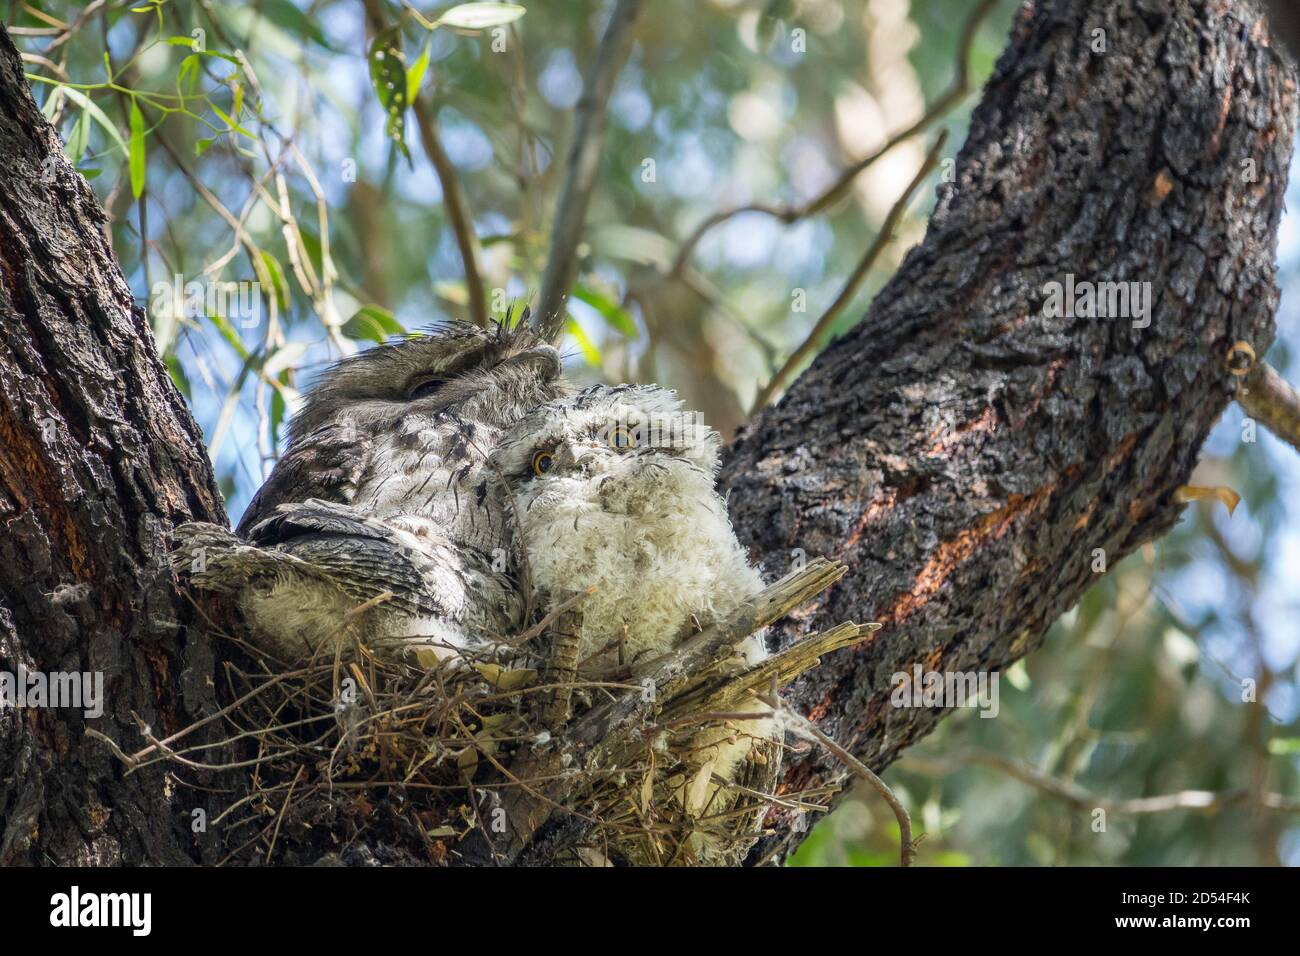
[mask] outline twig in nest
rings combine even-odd
[[[912,835],[910,816],[902,803],[887,784],[864,764],[805,717],[791,708],[775,694],[759,698],[779,711],[801,731],[811,736],[845,764],[852,771],[870,784],[883,798],[893,811],[900,829],[900,866],[910,867],[915,859],[916,845]]]
[[[548,613],[543,619],[517,636],[503,643],[510,647],[517,647],[537,637],[553,624],[566,612],[576,607],[583,601],[597,591],[596,585],[592,585],[571,597]]]
[[[274,829],[266,852],[266,861],[270,864],[275,844],[278,837],[283,820],[294,790],[303,774],[305,767],[300,766],[289,788],[276,820]]]
[[[631,766],[647,745],[647,731],[656,712],[669,712],[678,695],[695,693],[701,685],[701,674],[727,684],[726,675],[716,675],[717,665],[733,657],[737,646],[745,639],[830,587],[846,573],[844,565],[818,558],[765,589],[731,619],[692,636],[673,651],[637,668],[636,674],[653,693],[626,694],[590,710],[569,724],[559,736],[553,749],[542,754],[524,753],[510,770],[517,778],[549,778],[568,767],[584,773],[600,768]],[[532,836],[549,818],[552,803],[578,797],[571,780],[542,789],[543,801],[515,791],[503,800],[511,819],[529,824],[512,828],[506,855],[509,862],[516,862],[526,849]],[[858,625],[835,629],[834,641],[861,640]],[[672,716],[687,716],[679,711]]]
[[[369,610],[393,598],[395,594],[391,591],[385,590],[357,606],[349,609],[343,615],[344,625]],[[330,635],[331,639],[341,629],[343,624]]]

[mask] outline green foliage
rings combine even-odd
[[[377,96],[387,115],[387,134],[394,144],[409,161],[410,154],[405,142],[404,125],[405,112],[409,103],[409,84],[405,64],[405,55],[402,49],[400,27],[393,26],[377,34],[372,43],[369,56],[370,76]]]
[[[138,199],[144,190],[145,180],[145,136],[143,116],[136,100],[132,99],[130,105],[130,124],[129,170],[132,195]]]
[[[405,329],[388,310],[373,305],[360,308],[343,327],[344,334],[354,339],[371,341],[377,343],[384,343],[392,336],[405,335]]]

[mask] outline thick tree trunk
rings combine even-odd
[[[1172,499],[1232,391],[1222,363],[1231,344],[1244,339],[1262,356],[1272,337],[1274,247],[1293,132],[1294,91],[1256,18],[1241,4],[1182,0],[1054,1],[1025,6],[973,122],[970,137],[928,235],[856,329],[833,345],[732,451],[723,477],[738,528],[771,573],[785,571],[794,549],[843,559],[852,571],[815,611],[786,626],[785,639],[846,618],[887,624],[863,650],[837,654],[792,690],[793,702],[877,769],[933,727],[942,713],[889,707],[889,676],[918,662],[931,671],[1001,668],[1036,647],[1048,625],[1093,582],[1092,549],[1104,548],[1110,563],[1168,529],[1179,513]],[[98,232],[99,210],[31,101],[14,48],[0,33],[0,399],[0,669],[104,670],[109,701],[95,728],[119,742],[139,739],[132,712],[162,735],[212,708],[213,647],[186,637],[187,602],[177,595],[162,560],[164,532],[177,520],[223,520],[198,432],[154,354],[150,333]],[[123,773],[77,711],[0,711],[0,862],[161,862],[212,857],[160,772]],[[1153,295],[1149,328],[1126,319],[1044,318],[1044,284],[1080,280],[1150,282]],[[788,787],[842,778],[837,763],[814,751],[786,769]],[[787,835],[759,852],[788,850],[798,835]],[[1103,30],[1106,52],[1093,52],[1094,30]]]
[[[117,741],[140,738],[132,713],[164,736],[202,714],[212,701],[213,648],[205,641],[186,642],[183,626],[192,616],[166,568],[164,535],[176,521],[226,519],[198,429],[156,353],[150,331],[101,233],[102,211],[87,183],[66,163],[58,137],[37,109],[8,34],[0,32],[0,350],[0,671],[103,672],[103,717],[85,719],[82,709],[0,708],[0,865],[46,862],[89,864],[186,862],[196,855],[187,816],[172,801],[160,768],[127,776],[102,743],[85,735],[90,727]]]
[[[828,733],[877,771],[936,726],[944,711],[890,706],[890,677],[920,664],[925,671],[988,671],[1006,667],[1039,645],[1048,627],[1095,582],[1094,549],[1103,549],[1108,566],[1171,528],[1183,508],[1172,499],[1234,391],[1224,360],[1239,339],[1263,356],[1274,336],[1276,239],[1294,133],[1295,85],[1255,11],[1242,3],[1132,0],[1089,3],[1056,1],[1024,6],[980,106],[928,232],[858,326],[819,357],[778,406],[761,417],[731,451],[722,476],[737,529],[770,569],[788,566],[792,549],[841,559],[852,569],[814,615],[787,625],[785,638],[847,619],[885,623],[869,645],[828,658],[787,695]],[[1075,280],[1151,283],[1150,327],[1125,318],[1045,318],[1045,285]],[[815,750],[785,769],[784,782],[791,789],[845,778],[835,758]],[[787,831],[782,852],[802,837]],[[754,858],[778,849],[770,840]]]

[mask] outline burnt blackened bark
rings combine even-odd
[[[9,35],[0,27],[0,413],[0,671],[102,672],[103,716],[86,718],[80,708],[0,707],[0,866],[33,863],[92,864],[181,862],[203,856],[185,811],[158,766],[128,776],[104,744],[85,734],[92,728],[119,742],[140,740],[134,713],[162,737],[208,711],[213,702],[211,644],[184,641],[181,628],[191,617],[188,603],[177,593],[163,556],[168,528],[181,520],[226,520],[200,433],[156,353],[152,336],[100,230],[105,217],[88,184],[66,163],[57,135],[37,110]]]
[[[890,676],[919,664],[928,672],[1002,669],[1039,645],[1048,626],[1094,583],[1093,551],[1104,548],[1109,565],[1171,528],[1182,510],[1172,496],[1192,470],[1202,443],[1234,392],[1223,362],[1232,344],[1243,339],[1262,357],[1273,338],[1275,248],[1294,130],[1295,85],[1256,10],[1241,3],[1184,0],[1026,3],[976,113],[951,186],[945,187],[925,240],[910,255],[859,325],[833,344],[731,451],[722,476],[738,531],[772,572],[787,568],[793,548],[846,561],[851,572],[813,613],[787,625],[782,640],[847,619],[885,623],[864,648],[837,653],[792,688],[789,698],[826,731],[878,771],[934,727],[944,712],[890,706]],[[1078,281],[1150,283],[1150,326],[1137,318],[1045,318],[1046,285]],[[816,750],[786,767],[783,781],[791,789],[845,778],[835,759]],[[753,857],[787,852],[802,836],[795,831],[762,844]]]

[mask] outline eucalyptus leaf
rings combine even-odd
[[[519,4],[500,2],[471,2],[455,6],[439,16],[436,22],[437,25],[469,30],[479,30],[508,24],[522,17],[527,10]]]
[[[635,339],[638,333],[635,321],[616,301],[590,286],[579,284],[573,289],[573,297],[595,309],[609,325],[629,339]]]
[[[47,120],[53,120],[54,117],[64,96],[64,88],[55,86],[46,97],[41,109],[42,113]]]
[[[367,340],[382,344],[395,335],[406,335],[406,330],[390,312],[378,306],[368,305],[360,309],[341,327],[344,335],[355,340]]]
[[[400,28],[392,27],[377,34],[372,44],[369,56],[369,67],[372,84],[387,117],[386,126],[387,134],[403,155],[410,161],[410,154],[405,141],[405,111],[408,105],[408,82]]]
[[[576,341],[583,356],[589,365],[597,367],[601,364],[602,356],[599,347],[590,339],[577,321],[570,317],[566,322],[565,329]]]
[[[263,249],[261,254],[263,262],[266,266],[272,282],[278,305],[283,310],[287,310],[290,305],[291,290],[282,266],[276,257]]]
[[[146,161],[144,121],[137,102],[133,97],[129,111],[130,134],[129,163],[130,179],[133,197],[137,199],[142,195],[145,184]]]
[[[90,114],[83,109],[78,116],[69,135],[65,148],[65,152],[68,158],[74,165],[80,161],[86,150],[89,138]]]
[[[407,72],[407,102],[413,102],[418,94],[424,76],[430,61],[431,43],[426,43],[415,63]]]
[[[59,87],[67,98],[87,112],[96,123],[105,131],[124,154],[128,154],[129,150],[126,141],[116,126],[108,117],[99,106],[83,93],[69,87]]]
[[[274,377],[284,370],[293,366],[309,347],[309,342],[289,342],[274,352],[267,359],[262,368],[263,374],[269,378]]]

